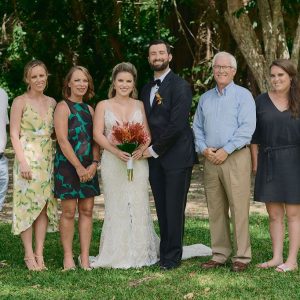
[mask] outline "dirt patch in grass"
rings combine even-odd
[[[186,217],[196,217],[207,218],[208,214],[205,196],[203,181],[203,166],[201,158],[200,160],[200,164],[194,166],[193,170],[192,179],[189,191],[187,204],[186,209]],[[12,173],[13,157],[13,153],[9,152],[7,155],[9,159],[9,172],[10,176],[9,187],[5,203],[3,209],[0,213],[0,221],[10,222],[12,219]],[[94,219],[104,219],[104,200],[103,195],[99,195],[101,196],[95,198]],[[264,204],[253,201],[253,197],[251,200],[250,213],[266,214],[266,212]],[[152,194],[149,187],[150,202],[151,210],[153,218],[156,219],[156,214],[155,207]],[[99,184],[102,185],[101,179]],[[100,169],[99,172],[99,179],[100,177]],[[253,191],[253,184],[252,186],[252,193]]]

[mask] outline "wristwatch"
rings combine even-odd
[[[98,168],[99,165],[101,163],[97,160],[93,160],[92,163],[96,163]]]

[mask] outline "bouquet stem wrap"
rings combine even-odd
[[[127,162],[127,173],[128,181],[133,181],[133,161],[132,156]]]
[[[136,143],[124,143],[122,144],[117,145],[117,146],[119,149],[132,155],[133,152],[138,148],[138,144]],[[133,161],[132,156],[127,162],[127,175],[128,181],[133,181]]]

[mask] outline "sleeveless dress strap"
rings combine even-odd
[[[112,112],[111,105],[108,99],[106,99],[105,101],[104,99],[105,105],[104,112],[108,112],[106,111],[111,112]]]
[[[138,100],[135,100],[135,104],[134,113],[138,110],[140,110],[140,109],[138,105]]]
[[[73,104],[70,100],[66,99],[62,100],[67,104],[69,109],[72,114],[73,112],[73,105],[71,104]]]

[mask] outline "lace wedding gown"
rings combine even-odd
[[[157,262],[159,250],[159,239],[154,230],[149,204],[148,185],[148,161],[144,159],[133,162],[134,172],[133,176],[133,181],[128,181],[126,163],[122,161],[108,151],[104,150],[101,161],[101,172],[103,187],[105,206],[105,211],[104,222],[100,242],[99,255],[90,263],[93,268],[101,267],[122,268],[140,267],[151,265]],[[112,111],[106,108],[104,117],[105,123],[105,134],[108,138],[112,128],[118,120]],[[137,107],[129,121],[143,123],[143,116],[141,110]]]
[[[127,179],[127,168],[125,163],[109,152],[104,150],[101,161],[101,172],[103,187],[105,206],[105,213],[103,226],[100,241],[99,254],[95,257],[90,257],[91,267],[96,268],[102,267],[117,268],[134,268],[151,265],[157,262],[159,258],[159,239],[155,232],[149,206],[148,183],[148,178],[149,174],[148,163],[145,159],[134,161],[133,166],[134,170],[133,181],[129,182]],[[211,255],[211,249],[201,244],[187,246],[183,248],[183,260],[195,256],[202,256]],[[113,126],[116,125],[116,121],[120,122],[109,108],[109,103],[107,102],[104,116],[105,126],[105,134],[108,138]],[[141,111],[137,106],[130,120],[132,122],[136,122],[143,123],[143,116]]]

